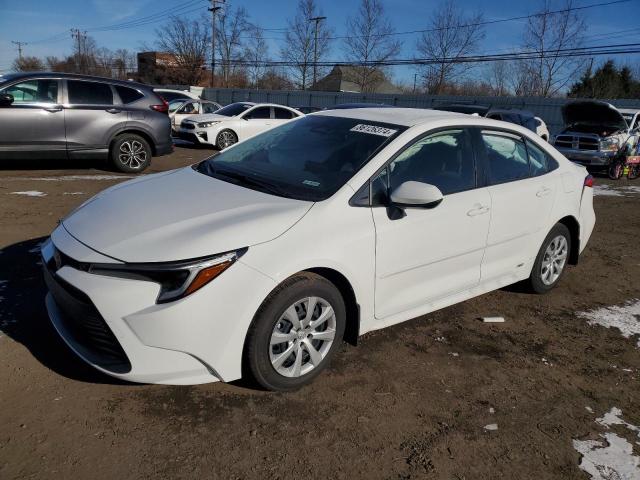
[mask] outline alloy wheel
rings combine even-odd
[[[296,302],[287,308],[275,325],[270,339],[269,352],[271,364],[278,374],[287,377],[299,377],[308,373],[320,365],[330,350],[336,336],[336,316],[333,308],[327,301],[319,297],[307,297]]]
[[[542,261],[541,268],[541,279],[544,284],[548,286],[552,285],[558,280],[566,264],[568,253],[568,243],[565,237],[561,235],[554,237],[549,244],[545,251]]]
[[[136,140],[126,140],[120,145],[119,154],[119,159],[122,164],[132,169],[138,169],[147,162],[147,153],[143,144]]]
[[[236,143],[236,139],[233,133],[229,131],[224,131],[219,134],[219,142],[218,142],[221,149],[223,149],[227,148],[235,143]]]

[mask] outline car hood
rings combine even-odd
[[[200,122],[221,121],[225,121],[236,120],[238,117],[230,117],[213,113],[209,114],[190,115],[188,118],[189,121]]]
[[[64,228],[79,241],[100,253],[125,262],[155,262],[185,260],[220,253],[269,241],[279,236],[297,222],[311,207],[314,203],[279,197],[242,187],[207,176],[188,167],[183,169],[156,175],[148,175],[110,188],[87,202],[62,221]]]
[[[563,106],[562,111],[564,121],[566,126],[581,124],[595,125],[620,130],[628,128],[625,120],[620,112],[612,105],[605,102],[593,101],[581,101],[579,102],[573,102]]]

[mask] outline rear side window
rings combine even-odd
[[[110,85],[102,83],[85,81],[67,80],[69,103],[73,105],[113,105],[113,94]]]
[[[548,154],[539,147],[527,140],[527,146],[531,170],[531,175],[534,176],[542,175],[557,168],[558,166],[557,162]]]
[[[115,88],[123,104],[127,104],[132,103],[144,97],[144,95],[138,91],[132,88],[117,85]]]
[[[482,131],[482,137],[486,152],[487,164],[487,173],[489,184],[498,184],[522,179],[529,177],[529,164],[527,152],[524,142],[517,136],[504,133]]]
[[[468,131],[464,129],[456,129],[433,134],[419,140],[404,150],[389,166],[390,172],[389,176],[390,186],[392,190],[408,181],[415,181],[435,185],[446,195],[475,188],[476,182],[474,157]]]
[[[280,108],[274,107],[275,119],[290,119],[294,117],[294,114],[288,110]]]

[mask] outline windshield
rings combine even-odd
[[[311,201],[320,201],[330,197],[341,187],[384,145],[403,131],[406,127],[363,120],[326,116],[309,116],[291,122],[240,143],[216,156],[204,161],[194,168],[201,173],[250,188],[285,197]]]
[[[187,101],[188,100],[182,99],[177,99],[179,100],[174,100],[170,102],[169,103],[169,112],[171,113],[175,111]]]
[[[231,117],[237,116],[253,106],[252,104],[244,103],[235,103],[228,105],[215,112],[217,115],[221,115]]]

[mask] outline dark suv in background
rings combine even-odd
[[[54,73],[19,73],[0,76],[0,160],[11,159],[86,158],[109,159],[118,170],[125,172],[140,172],[150,164],[151,157],[172,152],[171,123],[167,113],[168,105],[148,85],[105,78],[52,72]]]

